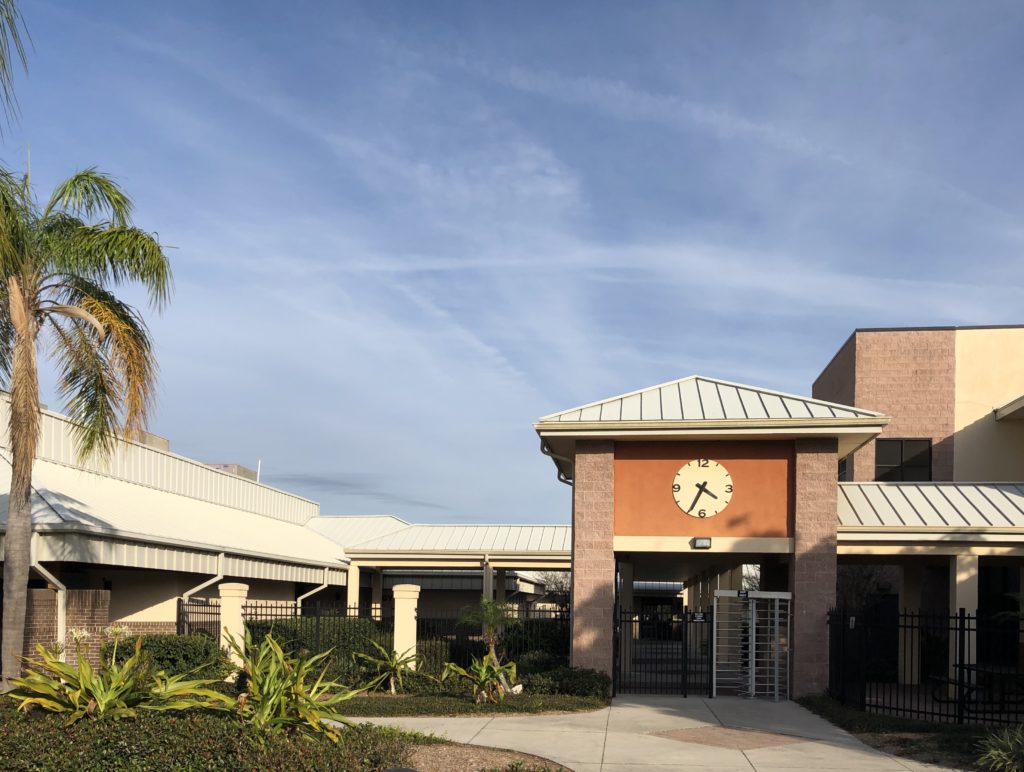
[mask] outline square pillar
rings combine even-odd
[[[360,582],[360,567],[355,563],[350,563],[347,575],[347,614],[350,616],[358,616],[360,602],[359,598]]]
[[[506,584],[507,576],[506,569],[501,568],[496,570],[495,585],[495,600],[500,603],[506,603]]]
[[[482,598],[485,600],[494,600],[494,571],[489,562],[484,562],[482,570]]]
[[[950,616],[957,616],[963,608],[968,616],[976,615],[978,608],[980,558],[976,555],[956,555],[949,558],[949,594]],[[963,652],[957,652],[958,634],[951,629],[949,648],[950,674],[951,679],[956,680],[959,675],[956,666],[959,658],[960,664],[970,665],[975,664],[977,652],[976,627],[978,623],[968,624],[968,629],[964,638],[965,643]],[[965,673],[964,678],[970,678],[970,674]]]
[[[828,656],[827,613],[836,601],[837,567],[837,522],[838,516],[837,441],[833,438],[795,440],[794,509],[794,554],[790,566],[790,587],[793,595],[791,648],[792,678],[791,696],[796,697],[825,693],[828,683]]]
[[[614,442],[605,440],[579,440],[576,445],[573,492],[573,540],[571,606],[572,643],[571,664],[577,667],[593,668],[612,676],[615,591],[615,561],[613,543],[614,517]]]
[[[416,654],[417,644],[417,612],[418,598],[421,589],[419,585],[405,584],[393,586],[395,610],[393,641],[393,649],[396,655],[401,657]],[[409,667],[415,670],[415,662],[411,662]]]
[[[226,649],[231,660],[237,667],[242,665],[241,659],[229,644],[233,641],[237,646],[245,648],[245,630],[243,614],[243,606],[247,598],[249,586],[245,583],[220,583],[218,588],[220,600],[221,648]]]
[[[906,619],[906,624],[899,625],[899,683],[907,685],[918,685],[920,681],[921,652],[920,639],[920,627],[921,595],[925,572],[923,563],[911,562],[900,565],[901,581],[899,599],[899,613],[909,615]]]
[[[383,571],[378,569],[371,572],[371,617],[376,620],[380,620],[382,617],[383,576]]]

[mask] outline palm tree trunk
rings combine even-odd
[[[20,675],[24,639],[28,581],[30,568],[31,514],[31,474],[38,440],[40,415],[37,365],[35,348],[36,328],[34,317],[16,278],[11,276],[8,283],[9,312],[15,328],[9,431],[12,455],[12,478],[4,543],[3,608],[2,631],[2,675],[0,691],[9,690],[9,679]]]

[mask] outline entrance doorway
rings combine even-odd
[[[614,685],[616,694],[638,694],[711,695],[713,658],[712,614],[710,610],[697,611],[686,609],[675,611],[662,607],[645,610],[621,610],[617,615],[614,634]]]
[[[713,620],[714,660],[711,696],[730,694],[752,698],[765,698],[777,701],[788,699],[790,672],[790,622],[792,595],[787,592],[716,590],[714,594]]]

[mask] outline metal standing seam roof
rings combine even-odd
[[[324,536],[302,525],[132,483],[37,458],[33,470],[33,492],[31,506],[34,531],[82,531],[114,538],[127,537],[141,542],[190,544],[197,549],[263,557],[293,564],[344,566],[343,550]],[[11,467],[5,455],[0,453],[0,490],[9,490]],[[7,493],[0,496],[0,528],[5,520]]]
[[[307,521],[306,526],[343,547],[361,543],[409,527],[411,523],[392,515],[346,515],[344,516],[320,516]]]
[[[571,526],[565,525],[411,525],[406,528],[356,545],[349,545],[348,551],[352,553],[369,552],[466,552],[496,554],[504,552],[570,553],[572,543]]]
[[[1024,528],[1024,483],[966,483],[952,482],[896,483],[857,482],[839,484],[838,516],[840,528],[923,528],[994,529]]]
[[[694,375],[688,377],[545,416],[538,423],[642,422],[653,421],[687,422],[692,421],[733,421],[885,418],[880,413],[801,396]]]

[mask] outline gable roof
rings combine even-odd
[[[816,399],[695,375],[558,412],[541,418],[537,426],[554,423],[680,422],[836,419],[883,418],[880,413]]]

